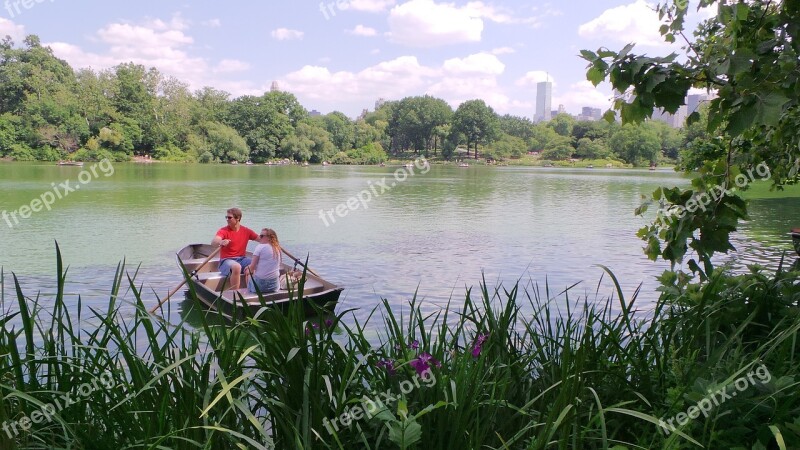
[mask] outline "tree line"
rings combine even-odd
[[[18,48],[8,35],[0,44],[0,157],[17,160],[127,160],[136,155],[171,161],[201,162],[264,161],[287,158],[297,161],[372,164],[413,154],[445,159],[478,158],[496,159],[518,158],[529,152],[537,152],[546,160],[565,160],[573,157],[595,159],[610,158],[638,166],[678,157],[679,149],[688,145],[687,134],[656,121],[624,126],[617,123],[581,121],[562,113],[546,123],[535,123],[524,117],[498,114],[482,100],[467,100],[454,109],[444,100],[426,95],[385,102],[371,112],[366,112],[354,120],[339,111],[312,117],[292,93],[275,91],[233,98],[229,93],[208,86],[192,92],[186,83],[138,64],[126,63],[101,71],[71,68],[68,63],[55,57],[51,49],[41,45],[39,38],[30,34]]]

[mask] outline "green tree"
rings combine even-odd
[[[264,160],[276,156],[279,152],[284,141],[294,133],[294,127],[302,120],[308,117],[307,111],[302,107],[293,95],[285,92],[274,91],[266,93],[260,97],[250,96],[239,97],[233,101],[228,111],[226,124],[237,130],[240,135],[244,137],[253,154],[255,160]]]
[[[609,147],[622,159],[626,162],[638,166],[646,166],[657,162],[661,149],[661,141],[655,129],[644,124],[638,125],[626,124],[609,139]]]
[[[575,155],[580,158],[595,159],[602,159],[610,156],[611,152],[605,142],[605,140],[600,138],[596,139],[591,139],[587,137],[579,139]]]
[[[355,125],[345,114],[335,111],[323,116],[323,121],[325,129],[330,135],[330,141],[341,151],[346,151],[353,148],[355,135]]]
[[[575,119],[568,114],[564,113],[559,113],[548,122],[547,121],[547,126],[553,129],[557,133],[562,136],[572,136],[573,128],[575,124]]]
[[[497,115],[491,107],[487,106],[483,100],[467,100],[458,107],[453,116],[451,133],[459,133],[464,136],[466,146],[468,151],[467,156],[469,158],[469,148],[474,145],[474,158],[478,160],[478,144],[490,144],[498,136],[499,128],[498,119]]]
[[[201,125],[201,129],[206,139],[206,145],[201,153],[209,152],[215,160],[223,162],[241,161],[245,161],[249,159],[249,149],[245,140],[232,128],[224,124],[216,122],[207,122]]]
[[[443,100],[426,95],[415,97],[407,97],[392,105],[387,131],[392,138],[392,145],[394,149],[405,151],[412,147],[417,154],[423,149],[427,157],[429,149],[436,147],[438,138],[437,127],[448,124],[453,113],[451,107]]]
[[[690,248],[697,254],[687,262],[691,271],[707,277],[713,269],[711,259],[714,253],[731,250],[730,233],[746,215],[746,206],[740,198],[725,191],[716,196],[712,207],[687,211],[682,202],[700,195],[708,195],[708,190],[719,186],[732,187],[736,176],[761,164],[769,168],[774,186],[797,182],[800,154],[800,107],[797,93],[800,88],[800,3],[792,1],[755,0],[735,2],[704,0],[701,7],[717,7],[717,14],[700,25],[691,40],[684,31],[688,2],[668,1],[659,4],[658,10],[665,23],[660,30],[666,41],[673,42],[678,37],[687,43],[684,59],[675,54],[663,58],[633,54],[633,43],[617,52],[602,48],[596,52],[582,50],[582,55],[589,63],[587,78],[596,84],[608,78],[615,91],[632,93],[628,100],[616,99],[615,106],[624,122],[635,122],[651,116],[654,108],[659,107],[670,113],[677,111],[691,87],[717,91],[717,97],[710,101],[707,131],[719,136],[723,151],[719,158],[705,163],[691,189],[658,189],[651,202],[660,205],[660,212],[682,208],[681,216],[665,220],[662,213],[655,223],[640,230],[640,235],[648,244],[646,251],[651,258],[661,257],[675,264],[681,261]],[[700,119],[696,111],[686,120],[690,124]]]
[[[315,125],[313,122],[305,121],[298,125],[293,135],[286,140],[286,144],[282,150],[281,156],[292,158],[299,161],[308,161],[318,163],[329,160],[337,153],[337,149],[330,139],[330,134],[321,126]]]
[[[142,132],[141,142],[134,142],[135,149],[147,153],[151,152],[159,142],[159,134],[156,128],[157,119],[155,114],[157,103],[156,97],[161,79],[161,75],[155,68],[147,69],[143,66],[132,63],[125,63],[114,67],[115,81],[111,95],[111,102],[119,113],[136,123]]]

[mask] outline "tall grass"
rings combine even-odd
[[[18,434],[0,430],[0,448],[75,448],[232,449],[236,448],[501,449],[722,448],[727,446],[791,448],[800,444],[800,399],[798,395],[798,288],[795,274],[780,272],[769,276],[758,270],[744,277],[715,276],[704,286],[690,286],[664,275],[664,295],[648,315],[636,310],[638,291],[626,299],[611,271],[607,271],[617,289],[603,301],[571,296],[571,289],[555,296],[547,286],[486,286],[467,291],[463,300],[426,315],[415,297],[399,311],[383,300],[363,323],[353,317],[349,309],[307,320],[298,301],[287,315],[264,307],[253,317],[220,326],[214,317],[201,315],[200,331],[148,315],[134,277],[120,264],[111,285],[108,308],[102,311],[66,303],[64,296],[65,270],[57,250],[57,290],[53,299],[27,298],[13,276],[17,304],[0,321],[0,423],[17,423]],[[684,412],[721,383],[729,382],[762,362],[771,371],[772,381],[758,384],[668,434],[658,426],[659,420]],[[120,287],[129,285],[136,312],[131,318],[121,314]],[[22,431],[20,423],[54,404],[52,417]],[[188,298],[200,305],[190,283]],[[66,394],[76,401],[55,405]]]

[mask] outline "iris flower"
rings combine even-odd
[[[488,339],[489,335],[488,333],[486,334],[479,334],[476,338],[473,344],[472,349],[472,356],[475,358],[479,357],[482,350],[482,346],[484,342]]]
[[[442,366],[441,362],[434,358],[428,353],[422,352],[417,358],[413,360],[409,363],[416,371],[418,375],[422,375],[426,371],[430,370],[430,366],[432,365],[438,368]]]

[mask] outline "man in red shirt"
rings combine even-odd
[[[229,289],[239,289],[240,277],[243,269],[250,265],[251,261],[249,257],[245,256],[248,241],[258,239],[258,234],[252,230],[240,224],[242,216],[242,211],[238,208],[232,208],[227,210],[226,218],[227,222],[227,226],[219,229],[212,241],[212,245],[221,245],[219,270],[222,276],[229,277]]]

